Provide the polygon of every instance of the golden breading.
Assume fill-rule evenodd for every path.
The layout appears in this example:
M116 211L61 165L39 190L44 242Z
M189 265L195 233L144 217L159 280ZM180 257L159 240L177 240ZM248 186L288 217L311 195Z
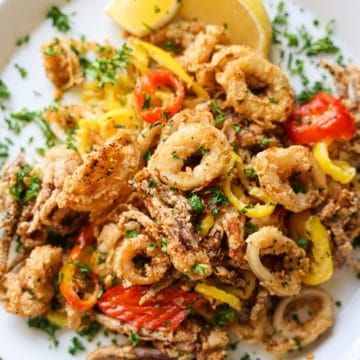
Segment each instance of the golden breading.
M2 284L3 300L4 309L8 312L25 317L34 317L45 314L50 309L50 302L55 293L53 278L59 269L62 263L62 249L46 245L34 249L31 253L25 264L18 273L9 273L4 276Z

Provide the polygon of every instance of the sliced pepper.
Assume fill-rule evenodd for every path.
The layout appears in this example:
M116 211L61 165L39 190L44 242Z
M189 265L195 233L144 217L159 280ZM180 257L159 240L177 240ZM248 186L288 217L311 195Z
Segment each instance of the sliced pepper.
M210 230L213 226L215 221L214 218L214 216L210 214L209 214L205 216L200 225L200 229L199 234L201 238L205 238L208 234Z
M346 162L345 161L333 160L330 159L328 151L328 142L317 142L313 148L313 153L315 157L319 163L322 169L327 175L331 176L334 180L339 182L342 184L347 184L351 182L354 178L356 174L356 169Z
M115 134L119 128L124 128L134 130L141 130L141 124L135 112L128 108L116 108L118 109L111 110L102 115L98 120L99 124L100 135L105 139L109 138Z
M94 291L89 294L84 294L82 298L77 292L74 280L77 268L83 264L89 263L93 251L91 244L94 239L91 226L85 225L82 229L78 239L78 243L74 246L69 255L59 274L60 291L69 305L74 309L80 312L85 312L91 309L96 304L98 296L100 292L100 286L96 275L90 271L87 274L89 281L94 285Z
M181 109L184 99L184 89L180 80L171 73L165 70L150 70L139 79L138 79L135 90L135 107L140 117L148 123L153 123L171 118ZM157 106L157 104L153 104L153 95L155 95L159 86L166 86L172 89L175 95L176 96L171 96L167 102L163 101L161 106Z
M333 273L333 262L330 249L330 244L329 237L328 233L326 229L322 224L318 216L311 216L309 220L306 223L306 229L310 236L311 242L312 243L311 252L312 258L310 264L310 272L303 278L303 282L308 285L317 285L321 284L325 282L331 278Z
M214 286L212 286L202 283L198 283L195 287L195 291L205 296L227 304L234 309L238 311L240 311L242 306L240 299L234 295L218 288Z
M133 41L134 46L139 46L146 50L149 56L161 66L167 69L177 75L186 85L188 89L192 89L196 95L200 97L205 99L209 99L209 96L206 90L197 83L194 80L186 71L176 60L171 54L156 46L150 43L137 39Z
M275 202L270 199L260 188L254 187L250 187L248 181L243 176L243 171L242 160L237 154L233 153L232 159L227 170L228 170L225 179L223 183L223 190L229 201L238 211L242 213L246 216L250 218L260 218L268 216L275 210L276 206ZM232 181L234 176L231 171L234 166L236 166L238 170L238 175L244 186L247 188L250 195L256 197L265 202L265 205L259 204L254 205L252 204L246 204L240 199L245 198L245 196L240 187L234 186L232 185Z
M257 281L255 276L252 272L244 270L241 270L241 273L246 283L244 288L237 288L233 286L226 285L222 285L221 288L228 293L230 293L241 299L247 300L246 299L250 298L254 291L255 290Z

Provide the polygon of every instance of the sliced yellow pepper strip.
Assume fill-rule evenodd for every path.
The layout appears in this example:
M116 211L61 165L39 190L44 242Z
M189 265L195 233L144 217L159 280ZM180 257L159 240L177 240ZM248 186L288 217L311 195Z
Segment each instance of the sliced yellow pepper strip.
M329 240L329 236L327 230L321 223L319 216L312 216L306 223L306 229L310 236L312 244L311 252L312 254L312 260L310 264L310 272L303 278L303 282L308 285L318 285L325 282L330 279L333 273L333 263L331 255Z
M160 65L164 67L172 72L178 76L186 85L189 89L192 88L196 95L205 99L209 99L209 96L206 90L197 83L194 80L186 71L176 60L171 54L156 46L150 43L138 39L134 39L132 43L136 46L140 46L145 49L150 57Z
M211 228L213 227L214 223L214 216L210 214L206 216L205 216L200 225L200 229L199 234L201 238L205 238L208 234Z
M356 174L356 169L348 164L347 162L341 161L334 161L330 159L328 151L328 143L324 142L320 142L315 144L313 148L313 153L315 157L319 163L322 169L327 175L331 176L334 180L339 182L342 184L347 184L352 181Z
M240 311L242 306L240 299L235 296L220 289L216 287L207 285L202 283L200 283L195 286L195 291L207 297L209 297L219 301L227 304L234 309L238 311Z
M226 175L225 180L223 183L223 190L229 201L237 210L245 215L250 218L260 218L268 216L275 210L276 204L260 189L256 187L250 188L250 186L246 179L242 179L243 170L241 158L237 154L233 153L232 158L229 164ZM249 188L249 194L262 200L267 204L263 205L259 204L253 205L246 204L240 199L245 197L245 196L239 187L234 186L234 192L232 188L232 184L233 175L230 170L235 166L237 167L239 176L241 180L245 182L244 186Z
M243 270L245 271L240 271L243 275L246 282L245 288L237 288L233 286L226 285L222 285L221 288L225 291L234 295L241 299L247 300L253 293L255 289L256 285L256 278L254 274L252 272Z

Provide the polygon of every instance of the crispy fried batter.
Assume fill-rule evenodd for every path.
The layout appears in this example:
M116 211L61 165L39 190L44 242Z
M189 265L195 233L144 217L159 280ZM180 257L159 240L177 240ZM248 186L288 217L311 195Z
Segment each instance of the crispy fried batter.
M9 273L4 276L2 286L4 294L3 297L3 306L6 311L24 317L33 317L42 315L48 311L50 307L50 302L55 293L53 282L53 277L61 265L62 261L62 249L53 247L46 245L34 249L31 253L25 264L18 273Z
M254 167L259 178L260 184L268 194L272 198L287 209L296 213L313 207L321 203L325 196L327 187L325 175L309 149L303 146L295 145L287 148L270 148L262 152L257 155L254 163ZM294 188L294 182L298 183L301 188Z
M42 46L42 50L44 65L48 77L59 91L66 90L83 82L83 77L81 72L79 60L75 53L72 49L70 40L66 39L60 39L56 38Z
M191 220L191 214L190 207L186 199L182 195L177 195L167 186L161 184L159 180L154 180L148 171L142 171L137 174L132 185L139 194L152 217L160 224L163 232L169 240L167 250L172 263L177 270L187 275L192 279L199 279L207 277L211 274L211 268L209 259L204 250L200 248L199 241L199 236L194 230ZM151 180L155 181L155 185L151 186L148 182Z
M22 236L26 241L40 243L46 240L46 233L51 231L64 235L71 232L76 229L82 217L76 212L67 208L60 209L57 203L57 199L63 188L65 179L69 176L73 174L82 162L81 158L77 152L66 148L67 147L63 145L54 147L47 153L45 162L42 169L43 176L41 189L34 205L31 209L31 213L18 225L18 234ZM40 234L45 232L45 236L39 237Z
M77 211L96 213L109 208L118 201L125 200L130 193L130 189L128 183L138 167L140 156L140 151L134 135L130 131L124 130L119 130L117 134L111 138L96 152L92 153L85 159L83 164L70 176L65 179L63 191L59 195L57 199L60 208L67 208Z

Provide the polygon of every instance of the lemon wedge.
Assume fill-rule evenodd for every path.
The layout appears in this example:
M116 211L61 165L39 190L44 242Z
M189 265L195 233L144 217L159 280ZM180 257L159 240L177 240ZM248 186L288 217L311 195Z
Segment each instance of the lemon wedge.
M226 29L232 43L237 44L242 44L247 45L265 56L268 55L271 43L272 35L272 26L266 11L261 0L182 0L179 13L180 17L190 20L196 19L207 24L212 24L223 25Z
M181 1L177 0L111 0L105 8L106 13L125 30L137 36L143 36L164 25L175 15L179 8Z

